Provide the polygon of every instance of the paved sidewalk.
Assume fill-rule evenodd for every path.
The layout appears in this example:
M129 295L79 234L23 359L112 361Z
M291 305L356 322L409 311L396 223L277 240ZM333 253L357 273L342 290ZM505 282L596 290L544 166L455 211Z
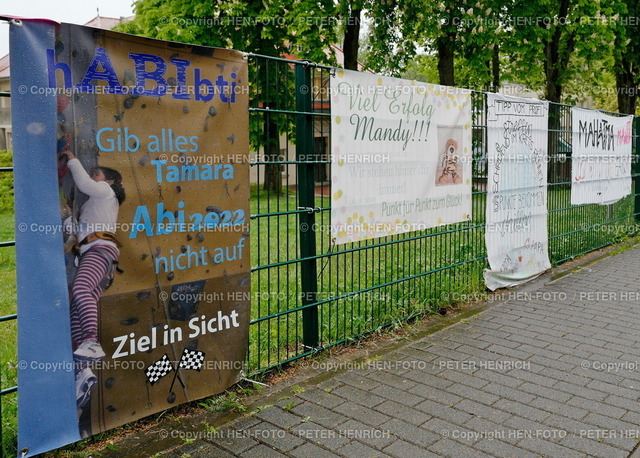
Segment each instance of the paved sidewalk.
M550 457L578 456L629 457L640 439L640 247L583 266L578 271L552 281L553 272L521 288L499 294L504 300L471 318L390 351L380 360L358 364L285 399L273 401L271 406L215 430L205 428L201 419L184 420L181 430L150 432L168 438L158 443L162 450L118 448L117 454L142 456L159 452L171 456L224 457L228 456L357 457L380 456L406 457L425 456L480 457L485 456Z

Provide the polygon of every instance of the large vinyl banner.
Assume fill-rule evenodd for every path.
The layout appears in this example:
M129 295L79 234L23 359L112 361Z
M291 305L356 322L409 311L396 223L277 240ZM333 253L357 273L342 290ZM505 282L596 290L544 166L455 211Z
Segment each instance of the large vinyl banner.
M538 275L550 267L548 252L547 221L547 162L548 102L503 96L496 94L487 94L487 132L488 166L486 221L486 242L490 269L484 273L486 286L492 290L522 283Z
M332 94L332 204L331 217L333 233L337 244L402 233L469 220L471 211L471 104L469 91L465 90L339 69L331 82Z
M633 116L614 117L594 110L587 110L573 107L571 111L572 123L572 172L571 205L596 203L601 204L611 204L630 194L632 182L631 174L632 130Z
M183 403L222 391L240 379L246 352L249 318L249 272L248 99L246 62L240 52L164 42L73 25L27 20L11 27L11 70L15 173L19 338L19 449L30 456Z

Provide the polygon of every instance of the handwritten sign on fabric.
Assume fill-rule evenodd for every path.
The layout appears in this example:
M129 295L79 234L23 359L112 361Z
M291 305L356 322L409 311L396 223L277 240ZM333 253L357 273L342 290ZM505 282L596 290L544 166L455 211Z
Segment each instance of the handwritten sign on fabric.
M572 120L572 173L571 204L575 205L592 203L605 204L611 204L631 193L632 126L633 116L614 117L597 111L576 108L572 108L571 112Z
M488 109L487 131L488 153L488 172L486 217L487 224L485 237L490 268L484 274L486 286L492 290L525 282L549 268L547 229L547 162L548 102L531 99L521 99L488 93L487 103Z

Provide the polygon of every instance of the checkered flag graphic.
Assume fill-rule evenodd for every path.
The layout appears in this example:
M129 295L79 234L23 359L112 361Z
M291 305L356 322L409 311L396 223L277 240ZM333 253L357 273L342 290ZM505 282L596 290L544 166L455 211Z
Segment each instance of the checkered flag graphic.
M201 351L192 351L185 348L179 362L179 368L184 369L190 369L200 371L203 366L205 355L205 353Z
M153 385L173 370L171 363L167 354L164 354L163 357L146 368L145 373L150 384Z

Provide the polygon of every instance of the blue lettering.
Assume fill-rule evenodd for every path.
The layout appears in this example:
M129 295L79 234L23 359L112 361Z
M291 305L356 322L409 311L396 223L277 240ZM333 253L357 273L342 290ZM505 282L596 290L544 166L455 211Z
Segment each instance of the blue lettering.
M172 58L170 62L176 67L177 85L176 91L172 95L173 99L189 100L190 96L187 91L187 83L186 68L190 65L190 61L184 59Z
M142 205L137 207L132 226L132 230L129 238L135 238L140 230L146 232L147 236L154 236L150 215L146 206Z
M64 80L64 89L71 89L72 85L71 70L69 65L63 62L57 63L55 61L55 52L51 49L46 49L47 56L47 60L49 83L49 87L53 88L57 87L56 80L56 70L61 70L63 74Z
M168 161L164 160L153 160L152 159L151 164L156 165L156 178L158 183L162 183L163 179L162 170L162 166Z
M66 89L74 88L82 92L96 93L96 86L102 81L104 93L115 94L125 94L129 93L146 96L161 97L169 93L167 69L169 62L175 69L175 86L172 86L172 98L180 100L193 100L208 102L214 99L217 94L221 103L236 103L238 76L236 72L231 72L228 79L219 74L214 81L206 77L201 68L193 68L193 84L195 96L191 98L189 71L191 67L191 61L186 59L172 58L166 61L161 57L152 54L131 52L127 56L133 61L136 87L132 89L122 86L106 49L96 46L94 54L80 82L74 85L72 68L67 62L56 62L56 54L54 49L46 49L46 56L49 87L58 87L57 81L61 78L61 85ZM192 151L197 151L196 137L178 137L174 146L180 152L188 151L189 144L193 145Z
M229 103L229 98L226 96L227 90L224 89L229 86L229 82L226 81L222 75L219 75L216 81L216 86L218 87L219 95L221 102L225 103Z
M213 98L214 94L214 87L210 80L204 78L200 79L200 69L196 68L194 71L195 83L194 81L195 91L195 100L201 100L205 102L209 101ZM201 86L205 84L205 93L201 95Z
M163 76L167 67L165 62L162 58L150 54L129 52L129 57L134 61L134 65L136 76L136 93L140 95L158 97L166 95L167 91L167 82ZM146 89L145 80L151 80L156 83L156 87L152 89ZM152 71L147 71L146 66L147 62L155 64L156 68Z
M108 82L108 87L105 88L105 92L117 94L122 93L122 87L119 82L114 68L110 61L107 51L103 48L97 47L91 63L88 68L83 80L77 85L78 88L87 92L93 92L91 88L96 86L90 83L94 80L102 80ZM98 71L98 65L102 65L103 71Z

